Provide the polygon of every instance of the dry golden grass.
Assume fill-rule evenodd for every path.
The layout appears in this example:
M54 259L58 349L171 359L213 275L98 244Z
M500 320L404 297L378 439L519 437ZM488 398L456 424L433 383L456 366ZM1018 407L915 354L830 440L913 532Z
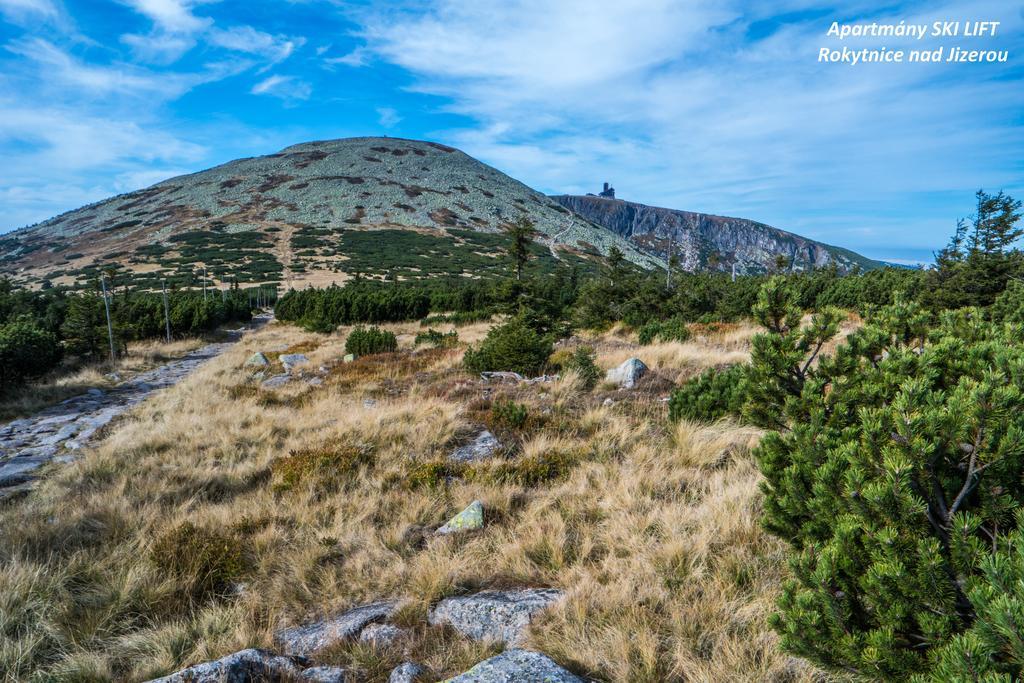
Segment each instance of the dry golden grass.
M170 360L179 358L205 344L201 339L189 338L171 342L153 341L134 343L129 347L129 353L116 363L106 362L86 366L71 372L56 373L33 382L8 396L0 396L0 420L7 420L31 414L71 397L81 394L90 388L107 389L117 382L107 375L114 373L123 379L163 364Z
M183 382L139 406L98 445L55 473L27 498L0 510L0 670L9 680L142 680L253 645L269 646L274 629L375 599L397 596L407 599L400 621L412 626L400 652L347 643L323 655L322 660L355 666L367 680L385 680L388 667L407 657L423 662L439 677L463 670L494 650L420 623L430 604L443 597L489 586L536 585L564 588L568 599L532 624L527 643L579 672L606 681L825 681L813 668L782 653L765 622L784 572L784 547L759 529L759 475L749 453L759 432L728 423L666 425L664 405L643 396L605 408L599 395L582 393L573 376L552 384L491 386L458 369L460 351L407 351L341 365L344 337L307 334L275 324L251 336ZM453 481L430 475L456 442L488 420L495 399L505 396L529 407L526 426L498 432L516 454L511 461L471 466ZM295 382L277 394L250 387L241 365L253 351L294 348L301 343L314 363L331 368L322 387ZM744 333L733 331L719 338L621 351L679 374L745 357ZM181 548L231 589L197 591L181 564L167 558L169 538L191 539L186 523L231 545L231 553L203 564L215 543ZM481 533L436 538L429 532L474 499L483 500L488 527ZM312 451L335 457L345 476L317 477L315 467L281 468L282 459ZM280 472L313 471L306 482L281 487ZM408 350L412 326L391 326ZM606 351L600 364L615 364L620 351ZM473 326L468 337L480 338L487 328Z

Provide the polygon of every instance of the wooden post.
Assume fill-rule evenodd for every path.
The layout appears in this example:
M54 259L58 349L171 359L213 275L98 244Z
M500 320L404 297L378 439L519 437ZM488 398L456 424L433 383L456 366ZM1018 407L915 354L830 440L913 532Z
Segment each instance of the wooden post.
M109 303L105 281L105 275L101 274L101 284L104 303L105 307L106 319L108 331L108 337L110 348L110 353L112 364L116 362L116 354L112 328L112 324Z
M166 340L169 344L171 340L171 331L169 319L169 306L166 285L166 280L162 278L163 302L165 317Z

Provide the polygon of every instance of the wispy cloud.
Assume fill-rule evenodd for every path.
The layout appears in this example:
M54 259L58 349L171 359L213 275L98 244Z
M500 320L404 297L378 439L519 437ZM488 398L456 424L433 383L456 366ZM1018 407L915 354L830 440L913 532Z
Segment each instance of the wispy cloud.
M359 47L344 55L337 57L329 57L324 59L324 63L329 66L342 65L352 67L362 67L368 65L371 54L369 50L365 47Z
M192 11L193 7L202 3L189 0L121 0L127 5L151 19L158 28L169 33L191 34L209 27L212 23L211 19L204 17L197 17Z
M308 99L312 93L312 85L293 76L272 75L253 86L250 92L255 95L268 95L288 101Z
M378 115L378 121L380 125L386 128L391 128L398 124L402 119L394 108L388 107L378 107L376 111Z
M61 12L52 0L0 0L0 13L5 19L19 23L26 19L54 19L60 16Z

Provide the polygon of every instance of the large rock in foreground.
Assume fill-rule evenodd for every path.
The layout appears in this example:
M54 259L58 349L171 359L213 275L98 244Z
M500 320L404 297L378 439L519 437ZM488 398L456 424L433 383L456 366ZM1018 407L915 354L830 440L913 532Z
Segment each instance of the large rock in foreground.
M628 389L634 388L639 380L647 373L648 368L639 358L630 358L619 366L610 370L606 374L606 381L616 384L618 387Z
M214 661L196 665L150 682L151 683L249 683L253 681L290 681L301 680L301 670L292 659L257 649L246 649Z
M450 679L445 683L586 683L583 679L561 667L548 657L540 653L526 650L512 649L478 664L468 671Z
M355 637L369 624L381 622L388 618L394 611L399 603L393 601L381 601L351 609L339 615L311 624L289 628L278 632L274 637L280 648L290 655L306 657L343 640Z
M430 625L448 624L470 638L503 642L515 645L520 641L534 614L563 598L563 592L556 589L521 589L505 591L485 591L469 596L448 598L439 602L429 615Z

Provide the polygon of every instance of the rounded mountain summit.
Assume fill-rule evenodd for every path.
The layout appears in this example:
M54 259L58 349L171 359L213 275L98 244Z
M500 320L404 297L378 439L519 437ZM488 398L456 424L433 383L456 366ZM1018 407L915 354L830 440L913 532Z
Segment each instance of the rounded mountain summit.
M863 257L754 222L659 209L605 197L549 197L454 148L437 143L390 138L367 137L303 143L266 156L241 159L82 207L0 237L0 272L31 285L85 286L102 268L124 284L156 289L162 279L175 286L198 285L204 272L212 284L275 284L287 287L340 284L354 277L408 279L443 276L484 277L508 271L502 227L521 218L530 219L537 231L532 268L546 271L563 264L589 267L616 245L630 260L644 267L662 266L670 248L686 269L730 269L735 262L743 273L764 270L782 253L796 269L835 263L841 270L876 265Z

